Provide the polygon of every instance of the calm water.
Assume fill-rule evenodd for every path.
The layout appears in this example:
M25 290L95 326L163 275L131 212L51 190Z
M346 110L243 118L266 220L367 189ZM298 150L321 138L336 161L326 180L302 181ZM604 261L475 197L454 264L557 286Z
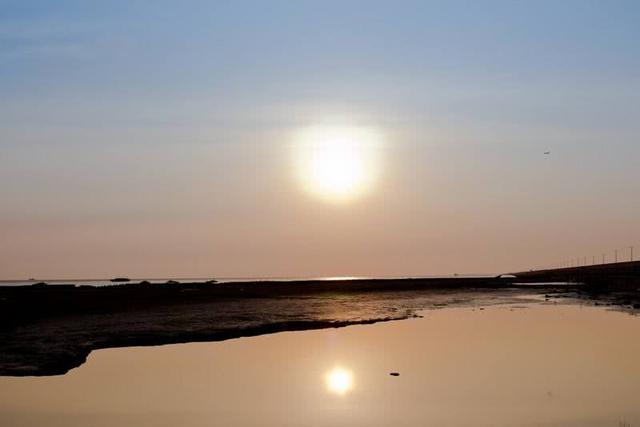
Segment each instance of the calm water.
M49 280L45 279L41 280L0 280L0 286L20 286L31 285L40 282L45 282L50 285L74 284L78 286L86 285L93 286L105 286L122 284L124 283L114 283L107 279L83 279L75 280L71 279L65 280ZM237 282L260 281L270 280L287 281L308 280L312 279L323 280L350 279L358 279L361 277L324 277L302 278L282 278L274 277L272 278L257 277L253 278L214 278L221 282ZM129 283L137 283L143 281L147 281L151 283L165 283L169 280L174 280L180 282L203 282L212 279L210 276L205 278L132 278Z
M391 277L337 276L320 276L316 277L234 277L228 278L222 277L178 278L131 278L130 283L137 283L143 281L147 281L151 283L164 283L171 279L180 282L202 282L213 279L223 282L243 282L266 281L293 281L316 280L342 280L365 279L374 279L378 278L387 279L403 279L407 277L395 276ZM42 282L52 285L63 285L74 284L78 286L84 285L97 286L105 286L121 284L123 283L111 283L110 279L34 279L32 280L0 280L0 286L24 286ZM495 275L477 274L466 274L462 275L451 275L417 276L421 278L463 277L495 277Z
M640 318L595 307L534 304L522 306L493 306L482 310L475 308L450 308L424 312L424 318L329 330L285 333L213 343L201 343L156 347L101 350L91 354L87 363L64 376L39 378L0 378L0 426L388 426L640 426ZM397 378L389 375L392 370L401 373Z

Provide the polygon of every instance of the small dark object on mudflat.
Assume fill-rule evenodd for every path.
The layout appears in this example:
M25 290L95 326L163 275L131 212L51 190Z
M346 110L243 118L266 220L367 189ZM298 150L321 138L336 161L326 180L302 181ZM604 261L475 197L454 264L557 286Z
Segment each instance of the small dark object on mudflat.
M181 284L177 281L173 280L169 280L165 282L165 284L170 285L177 285Z
M396 377L400 375L398 372L392 372L388 375L395 376L396 376Z
M640 303L634 303L633 306L634 309L640 309Z
M112 279L111 278L111 282L129 282L130 280L129 278L123 277L117 277Z
M141 285L149 285L152 283L148 282L150 281L144 280L138 283Z

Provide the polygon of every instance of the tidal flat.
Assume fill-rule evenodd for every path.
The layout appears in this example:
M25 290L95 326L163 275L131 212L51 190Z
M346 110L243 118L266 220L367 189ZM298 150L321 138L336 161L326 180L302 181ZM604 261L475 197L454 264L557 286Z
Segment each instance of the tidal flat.
M318 329L401 319L413 316L419 309L471 302L491 301L498 297L520 294L523 290L507 289L493 278L452 280L344 281L325 281L278 283L209 284L205 283L154 285L135 284L109 287L35 286L0 288L0 375L20 376L61 375L82 364L93 349L220 340L284 331Z
M491 278L451 278L445 279L354 280L295 282L258 282L225 284L189 283L158 285L135 284L105 287L49 286L0 287L0 376L37 376L62 375L83 364L93 350L118 347L145 346L206 341L215 341L287 331L311 330L381 322L415 317L420 310L473 305L508 304L514 299L559 300L580 299L595 304L617 305L637 312L637 291L596 295L585 293L585 286L568 284L515 285L509 279Z

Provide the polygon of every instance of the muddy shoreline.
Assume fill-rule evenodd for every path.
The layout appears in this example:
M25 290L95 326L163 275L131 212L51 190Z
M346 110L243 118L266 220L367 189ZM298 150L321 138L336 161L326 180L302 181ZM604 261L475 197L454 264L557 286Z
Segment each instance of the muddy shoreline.
M61 375L84 363L91 351L103 348L156 345L202 341L214 341L286 331L309 330L404 319L415 315L420 310L466 305L485 305L526 301L553 301L558 297L590 300L591 296L582 293L579 286L517 286L500 279L473 279L437 281L430 279L339 281L312 281L300 283L259 282L240 284L209 284L201 283L161 285L123 285L108 287L24 287L0 290L2 325L0 332L0 376L30 376ZM614 304L616 300L612 298L607 304ZM624 302L633 301L626 295Z

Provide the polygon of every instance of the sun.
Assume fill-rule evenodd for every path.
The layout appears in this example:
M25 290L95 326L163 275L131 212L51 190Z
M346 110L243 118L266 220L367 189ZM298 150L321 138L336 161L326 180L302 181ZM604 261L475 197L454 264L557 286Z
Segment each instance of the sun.
M310 127L301 131L295 137L295 163L298 176L307 191L324 199L334 201L344 201L349 200L370 190L378 172L377 152L381 139L378 134L369 128L355 127L325 127Z
M349 391L353 388L353 376L351 372L342 368L337 367L333 369L326 374L326 384L329 391L339 395L343 395Z

